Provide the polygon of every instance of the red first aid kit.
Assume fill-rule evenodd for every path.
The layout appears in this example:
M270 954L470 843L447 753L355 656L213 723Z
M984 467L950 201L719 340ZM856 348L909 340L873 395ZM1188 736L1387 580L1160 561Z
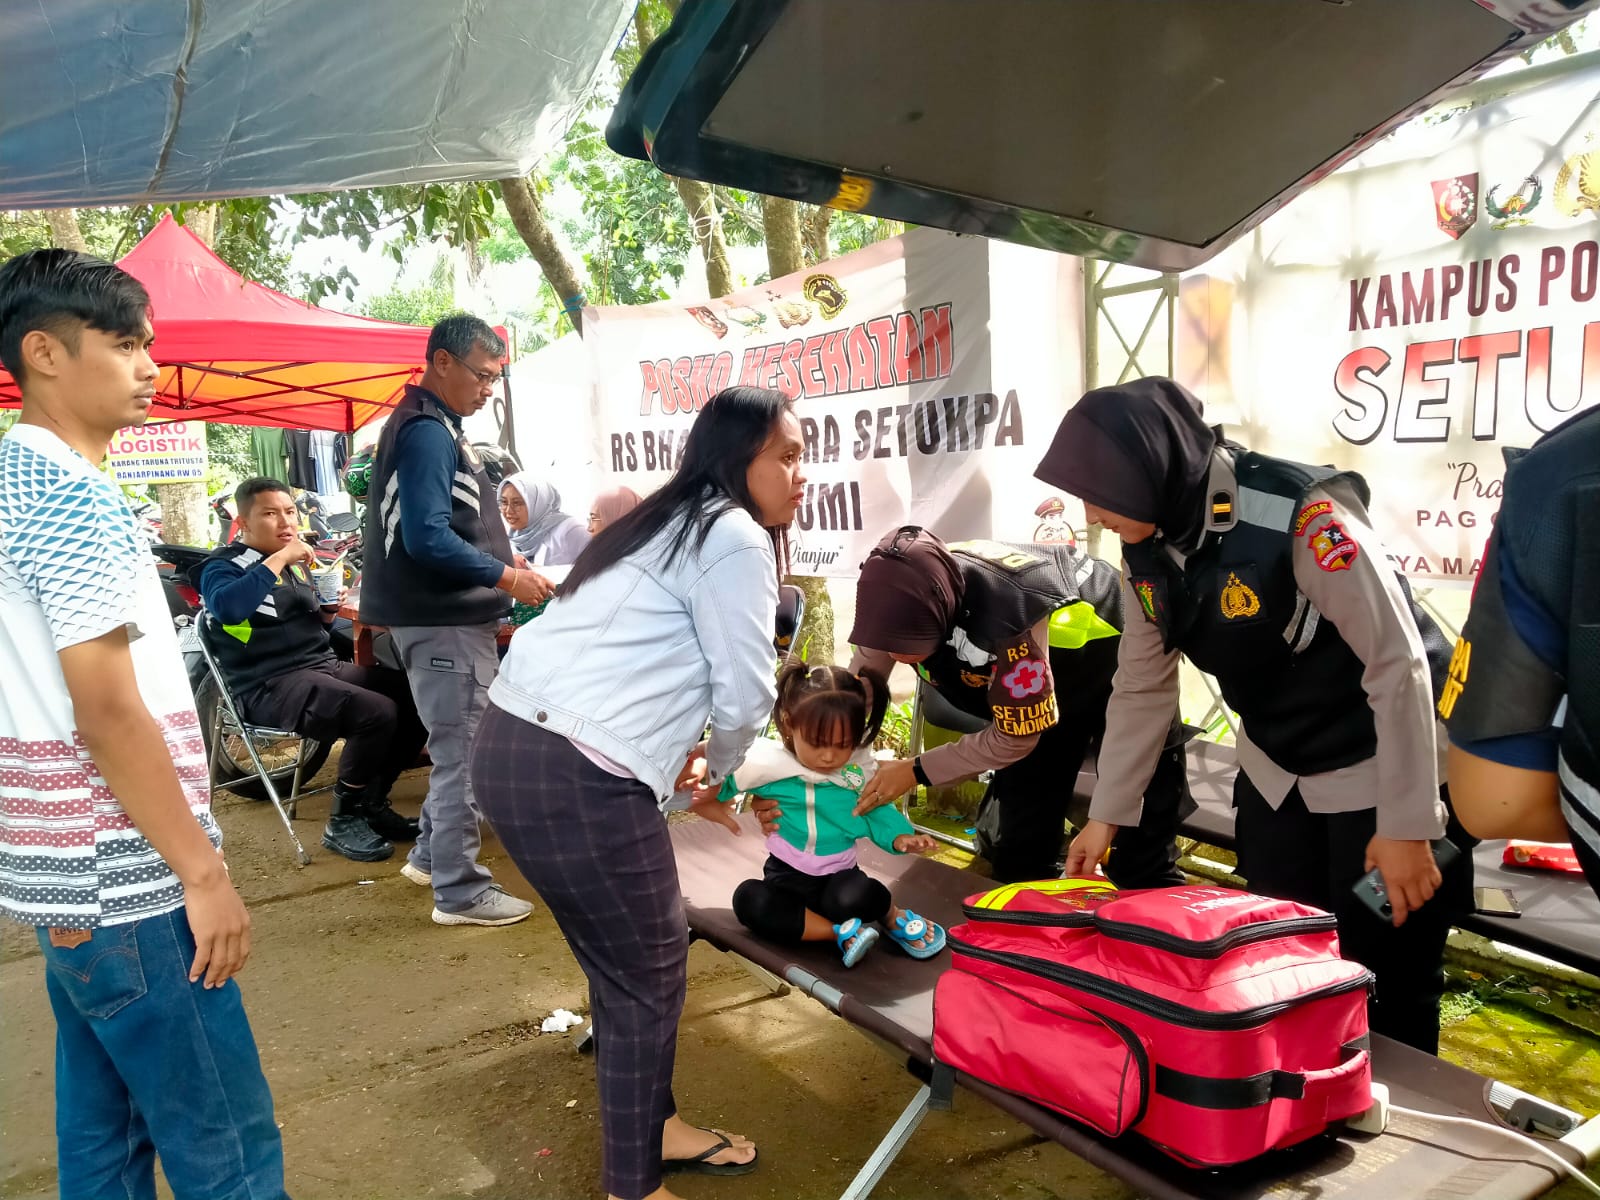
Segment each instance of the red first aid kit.
M967 899L965 923L948 931L953 963L936 984L933 1047L938 1062L1067 1115L1109 1136L1137 1132L1180 1161L1206 1167L1237 1163L1316 1135L1330 1123L1366 1111L1372 1100L1366 1005L1372 977L1363 966L1339 958L1334 917L1311 907L1230 889L1200 886L1117 892L1102 881L1061 880L1004 887Z
M1539 869L1581 874L1582 870L1570 843L1546 843L1518 840L1508 840L1502 853L1502 865L1534 869Z

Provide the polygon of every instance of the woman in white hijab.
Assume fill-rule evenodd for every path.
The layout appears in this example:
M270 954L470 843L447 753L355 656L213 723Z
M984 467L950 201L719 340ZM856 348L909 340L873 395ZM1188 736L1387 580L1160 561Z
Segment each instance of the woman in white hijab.
M499 505L513 548L527 559L530 566L572 564L591 537L582 521L561 511L559 493L552 483L533 481L525 472L507 477L501 485Z

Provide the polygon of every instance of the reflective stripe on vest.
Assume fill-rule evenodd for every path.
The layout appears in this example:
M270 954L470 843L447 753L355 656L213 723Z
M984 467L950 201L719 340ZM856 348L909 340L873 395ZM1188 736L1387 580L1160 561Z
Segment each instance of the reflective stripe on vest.
M1077 650L1092 640L1120 636L1120 631L1100 617L1092 605L1085 601L1079 601L1056 610L1050 617L1048 629L1048 641L1051 648Z

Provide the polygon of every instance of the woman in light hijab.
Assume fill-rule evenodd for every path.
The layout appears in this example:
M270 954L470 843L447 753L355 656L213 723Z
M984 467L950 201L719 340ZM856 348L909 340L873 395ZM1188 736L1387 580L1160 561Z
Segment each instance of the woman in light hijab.
M594 500L588 522L588 532L591 537L598 535L601 531L634 509L641 502L641 498L632 488L622 485L598 494Z
M499 504L514 550L523 555L531 566L572 564L589 540L589 534L578 519L561 511L559 492L551 483L534 481L524 472L506 478L501 486Z

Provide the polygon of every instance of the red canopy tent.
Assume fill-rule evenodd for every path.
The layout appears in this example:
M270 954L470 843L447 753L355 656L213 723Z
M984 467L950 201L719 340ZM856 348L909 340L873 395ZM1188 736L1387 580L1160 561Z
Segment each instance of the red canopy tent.
M241 277L168 213L118 264L142 282L152 297L156 338L153 351L163 370L150 420L175 419L351 432L387 412L397 402L403 385L421 376L429 329L335 312L312 306ZM21 397L12 376L0 369L0 406L18 407Z

